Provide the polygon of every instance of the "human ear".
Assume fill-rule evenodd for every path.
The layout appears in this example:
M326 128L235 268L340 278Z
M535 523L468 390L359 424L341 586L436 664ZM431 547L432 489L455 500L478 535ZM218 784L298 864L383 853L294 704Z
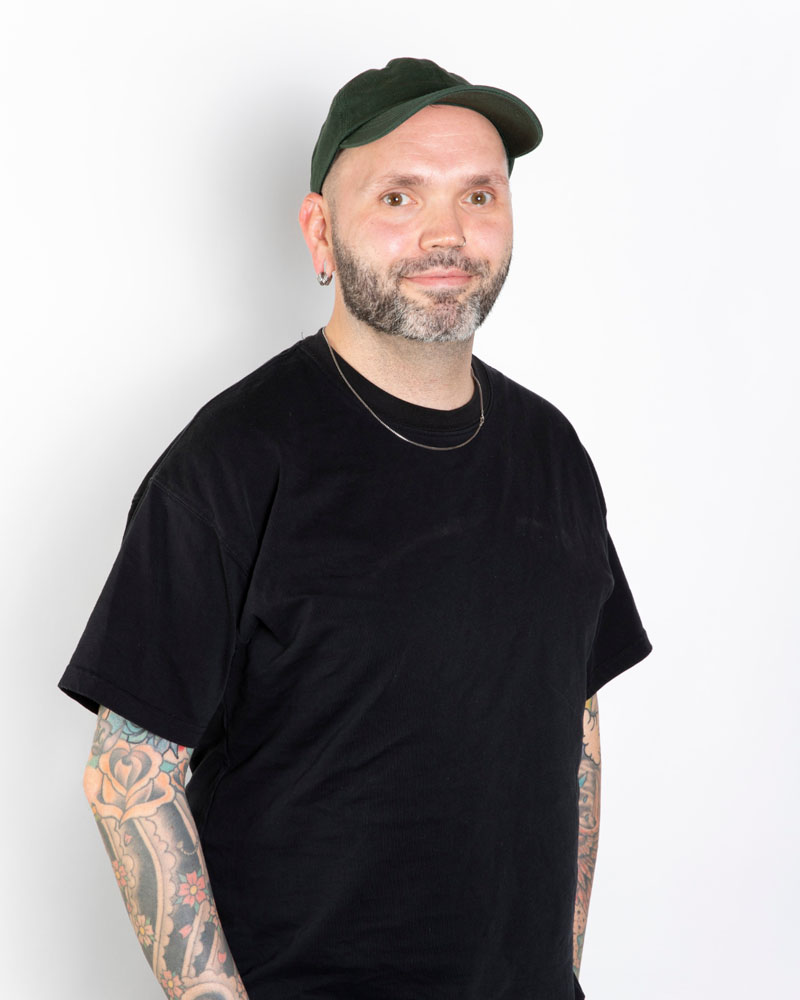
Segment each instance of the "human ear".
M330 241L330 222L328 206L324 197L316 193L309 193L302 202L299 214L299 222L304 238L309 249L316 275L324 272L331 275L334 271L333 256Z

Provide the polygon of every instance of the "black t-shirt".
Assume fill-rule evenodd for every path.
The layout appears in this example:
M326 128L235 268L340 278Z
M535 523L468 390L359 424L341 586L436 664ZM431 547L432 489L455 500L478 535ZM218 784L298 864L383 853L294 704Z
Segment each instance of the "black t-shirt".
M294 345L206 405L158 461L135 498L120 553L60 687L93 711L101 704L172 741L195 747L188 797L199 828L222 923L251 1000L572 1000L572 927L577 851L577 777L585 698L651 650L606 528L604 504L594 470L571 425L552 405L475 359L484 399L486 425L465 448L434 452L402 441L380 425L342 380L320 333ZM349 381L383 420L412 440L440 446L462 442L478 426L479 398L454 411L439 411L406 403L382 391L341 361Z

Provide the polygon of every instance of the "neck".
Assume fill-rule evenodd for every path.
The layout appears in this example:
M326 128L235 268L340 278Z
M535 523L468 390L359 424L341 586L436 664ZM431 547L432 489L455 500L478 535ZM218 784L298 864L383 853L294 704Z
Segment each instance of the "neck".
M428 343L385 334L347 315L343 318L334 308L334 314L325 329L326 338L335 351L364 377L385 391L408 402L431 408L447 410L463 406L472 398L474 387L471 371L472 340L454 343Z

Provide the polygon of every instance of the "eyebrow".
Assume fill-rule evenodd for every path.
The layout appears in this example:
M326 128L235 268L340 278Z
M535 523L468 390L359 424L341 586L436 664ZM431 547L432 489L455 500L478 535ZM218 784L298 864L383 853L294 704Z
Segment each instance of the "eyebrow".
M408 174L389 174L377 178L370 186L371 188L394 187L418 187L425 186L430 182L424 175ZM478 174L467 177L464 182L464 187L469 188L487 186L508 187L508 178L501 174L492 173L490 174Z
M499 186L508 186L509 182L508 177L502 174L486 174L474 175L467 180L466 187Z

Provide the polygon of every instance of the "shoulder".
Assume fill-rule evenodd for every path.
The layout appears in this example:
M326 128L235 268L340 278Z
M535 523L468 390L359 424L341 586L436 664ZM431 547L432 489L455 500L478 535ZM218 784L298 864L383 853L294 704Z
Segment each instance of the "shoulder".
M263 433L280 422L282 417L293 409L304 382L311 373L308 361L298 342L278 354L207 402L197 413L184 430L183 436L192 440L215 440L219 438L227 442L228 437L247 433L251 428Z
M600 483L591 459L574 426L564 413L550 401L494 368L480 362L487 372L493 395L498 404L498 411L507 425L504 429L509 454L519 457L523 456L535 473L555 477L562 486L568 486L586 496L605 513L605 504Z
M279 451L302 403L311 391L305 383L314 379L314 372L299 342L283 351L208 401L171 442L146 474L133 499L131 517L151 483L155 482L163 490L228 535L237 533L249 525L252 532L263 513L255 508L268 502L279 475Z
M221 461L226 456L242 460L252 448L264 450L294 411L303 380L310 367L296 343L209 400L192 418L171 443L155 464L151 473L161 478L169 478L180 460L210 458L216 454Z
M482 361L475 359L486 370L492 390L492 396L506 412L508 420L518 426L535 428L538 433L544 432L570 442L581 448L580 440L571 422L557 406L537 393Z

